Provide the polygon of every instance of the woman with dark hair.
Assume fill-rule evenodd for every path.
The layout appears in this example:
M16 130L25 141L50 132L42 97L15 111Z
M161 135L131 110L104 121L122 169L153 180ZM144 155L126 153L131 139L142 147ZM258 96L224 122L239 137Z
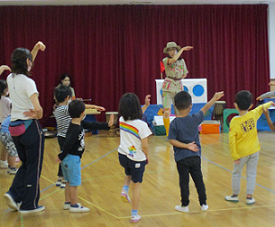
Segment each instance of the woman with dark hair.
M131 222L138 222L141 218L138 214L138 208L140 192L140 185L143 179L143 174L145 170L145 166L147 162L148 150L148 137L152 134L146 122L141 120L142 116L142 111L138 97L132 93L126 93L121 97L119 105L119 113L121 116L119 120L120 130L120 144L118 150L119 156L119 160L121 165L125 170L124 185L122 189L121 196L122 201L127 202L131 202L128 192L131 181L132 181L133 194L132 199L132 205Z
M171 102L175 103L174 102L174 96L180 91L184 89L180 80L186 78L188 71L184 59L180 57L183 51L188 51L194 48L191 46L187 46L182 48L174 42L168 42L166 47L163 49L163 53L165 53L169 56L163 59L165 70L166 77L163 83L162 88L162 101L164 112L163 120L166 131L166 136L168 136L169 130L170 120L171 106Z
M46 47L42 42L38 42L30 53L29 49L22 48L18 48L13 51L11 58L12 65L11 69L11 73L7 78L10 95L12 103L11 120L9 130L15 144L20 159L22 163L15 176L12 184L8 192L4 196L9 207L14 210L19 210L20 213L33 213L43 211L46 207L38 205L40 194L39 182L41 173L44 149L44 135L38 119L41 119L43 115L43 110L38 99L38 93L35 82L29 77L33 62L39 50L44 51ZM21 202L20 211L18 206Z
M61 77L61 83L56 87L62 86L60 85L64 85L68 87L69 87L72 93L72 97L71 95L72 100L76 98L75 96L75 92L73 87L71 87L71 80L70 76L66 73L64 73Z

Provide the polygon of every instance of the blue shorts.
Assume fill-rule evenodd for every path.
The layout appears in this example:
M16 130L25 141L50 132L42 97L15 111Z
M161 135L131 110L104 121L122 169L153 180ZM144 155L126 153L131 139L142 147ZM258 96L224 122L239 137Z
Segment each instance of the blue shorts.
M122 167L124 167L125 171L125 173L127 176L131 175L131 180L135 183L140 182L138 183L142 183L143 178L143 174L145 170L146 161L134 161L130 159L125 155L118 153L119 155L119 160Z
M69 182L70 186L80 186L81 184L81 170L80 166L81 162L80 157L76 155L72 155L68 154L63 160L61 163L61 166L63 174L65 180Z

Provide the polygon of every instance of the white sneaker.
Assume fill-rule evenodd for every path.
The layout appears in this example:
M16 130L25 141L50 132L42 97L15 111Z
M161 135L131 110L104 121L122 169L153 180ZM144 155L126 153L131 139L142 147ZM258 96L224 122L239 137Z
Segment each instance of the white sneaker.
M4 194L4 197L6 201L6 204L13 210L18 210L19 208L18 209L18 204L17 204L9 193L10 192L8 192Z
M62 178L59 177L56 182L55 184L56 186L60 186L62 182Z
M232 196L225 196L225 200L227 201L236 203L240 201L239 200L238 196L234 196L230 195Z
M129 196L128 192L127 192L124 190L122 190L121 195L120 193L121 199L123 202L131 202L131 200Z
M65 210L69 210L70 208L70 203L68 204L64 203L63 209ZM81 206L81 204L80 203L76 203L79 205L77 206Z
M251 205L255 204L255 199L253 198L248 199L247 197L246 202L247 205Z
M66 184L66 181L64 180L63 179L60 185L60 188L65 188Z
M13 167L9 168L7 172L11 175L15 175L17 173L18 169L16 167Z
M189 207L187 206L183 206L177 205L176 207L175 205L175 210L182 212L189 212Z
M141 218L141 216L139 215L132 215L131 218L131 222L138 222Z
M7 169L8 168L8 164L7 161L4 161L0 160L0 169Z
M76 213L79 212L77 213L81 212L79 213L85 212L89 212L90 210L90 209L86 207L82 207L80 203L78 203L78 207L71 207L70 205L70 212Z
M203 204L201 207L201 211L207 211L209 207L208 206L207 204Z
M20 208L19 213L24 214L37 213L45 210L45 206L39 206L35 209L29 210L23 210L21 209Z

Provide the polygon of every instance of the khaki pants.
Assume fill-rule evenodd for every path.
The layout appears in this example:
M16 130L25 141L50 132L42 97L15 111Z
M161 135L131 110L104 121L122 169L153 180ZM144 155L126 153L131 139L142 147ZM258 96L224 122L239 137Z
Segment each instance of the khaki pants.
M174 98L177 93L183 90L183 86L180 79L176 81L172 79L166 78L165 79L162 86L162 102L163 108L167 109L171 109L171 103L175 104L174 103Z

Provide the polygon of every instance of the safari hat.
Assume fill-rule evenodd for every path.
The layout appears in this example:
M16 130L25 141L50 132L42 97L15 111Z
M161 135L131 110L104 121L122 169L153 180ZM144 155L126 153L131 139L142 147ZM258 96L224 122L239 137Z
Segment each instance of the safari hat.
M181 48L182 47L178 46L175 42L168 42L166 47L163 49L163 53L164 53L168 54L168 48L176 48L178 52Z

